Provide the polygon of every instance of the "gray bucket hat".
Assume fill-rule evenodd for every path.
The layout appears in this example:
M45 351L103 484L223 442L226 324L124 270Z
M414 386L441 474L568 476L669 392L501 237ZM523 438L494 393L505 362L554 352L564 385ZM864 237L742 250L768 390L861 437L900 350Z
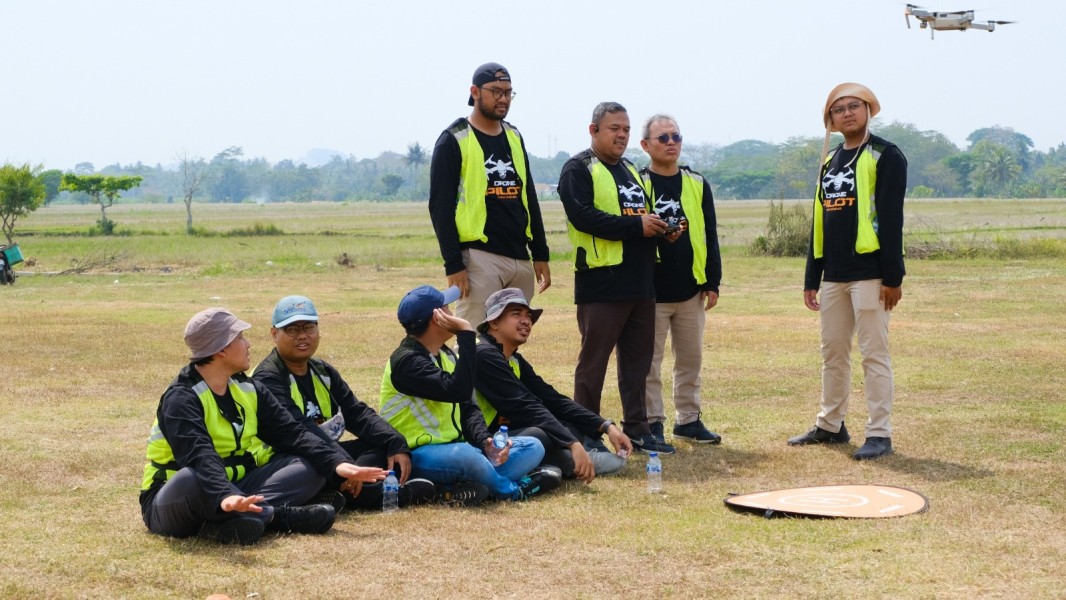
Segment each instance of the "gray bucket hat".
M493 293L486 301L486 319L477 326L477 330L481 333L486 333L489 323L499 317L510 304L517 304L528 307L532 314L531 318L533 323L537 322L544 309L533 309L529 304L522 291L517 288L506 288Z

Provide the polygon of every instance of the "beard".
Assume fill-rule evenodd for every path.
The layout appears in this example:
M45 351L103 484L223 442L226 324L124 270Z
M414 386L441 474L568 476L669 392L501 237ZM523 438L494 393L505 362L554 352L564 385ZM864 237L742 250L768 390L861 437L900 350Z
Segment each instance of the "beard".
M502 115L497 114L494 108L492 109L487 108L480 97L476 101L476 108L482 116L488 119L496 121L502 121L506 116L509 111L509 106Z

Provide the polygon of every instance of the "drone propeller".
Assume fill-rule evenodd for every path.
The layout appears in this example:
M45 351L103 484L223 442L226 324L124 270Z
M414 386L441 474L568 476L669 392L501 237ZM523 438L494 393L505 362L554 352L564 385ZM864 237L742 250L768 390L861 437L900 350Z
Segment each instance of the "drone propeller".
M1017 23L1013 21L1005 21L999 20L1001 21L989 21L989 23L998 24L996 25L1010 24Z

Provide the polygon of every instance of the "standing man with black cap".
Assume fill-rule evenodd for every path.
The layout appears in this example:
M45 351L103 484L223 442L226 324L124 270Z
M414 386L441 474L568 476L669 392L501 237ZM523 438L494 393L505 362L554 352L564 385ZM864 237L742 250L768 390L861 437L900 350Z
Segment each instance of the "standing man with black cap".
M823 111L827 142L831 131L841 132L845 141L825 157L816 191L812 229L804 283L804 303L811 310L821 313L822 399L815 426L807 433L788 439L790 445L849 442L850 437L844 424L851 387L851 343L856 334L863 359L864 393L868 408L865 444L852 456L856 459L871 459L892 453L890 418L894 388L888 338L889 314L902 298L902 281L905 274L903 255L903 208L907 177L907 162L902 152L892 143L869 133L870 120L879 113L880 104L870 89L858 83L841 83L830 92Z
M494 292L507 287L517 287L531 299L536 282L538 294L550 287L549 253L538 201L522 136L505 118L515 95L508 70L498 63L485 63L474 71L468 104L474 108L469 117L456 119L437 139L431 160L429 210L440 247L449 286L457 286L461 293L455 315L473 324L484 320L484 301Z

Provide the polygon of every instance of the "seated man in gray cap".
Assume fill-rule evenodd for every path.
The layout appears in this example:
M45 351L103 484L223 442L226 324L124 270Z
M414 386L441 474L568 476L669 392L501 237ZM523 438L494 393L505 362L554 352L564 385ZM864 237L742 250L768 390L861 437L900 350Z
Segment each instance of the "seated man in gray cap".
M405 439L370 407L359 400L337 370L330 363L315 357L321 338L319 315L312 301L304 296L293 295L282 298L273 311L271 334L275 347L256 368L252 378L267 387L276 398L295 407L318 427L312 428L330 443L336 443L360 466L371 466L395 471L400 483L400 506L428 501L435 496L435 486L427 479L410 478L411 469L410 452ZM362 487L355 496L343 495L348 506L380 510L382 506L382 483L374 483ZM336 477L327 490L335 490L344 481ZM345 430L357 438L339 441Z
M398 306L397 316L407 335L390 357L381 384L381 413L405 438L411 450L413 474L434 481L447 497L454 494L456 504L475 505L489 495L501 500L524 500L535 494L555 488L561 483L561 474L557 468L539 468L545 449L537 439L522 436L510 438L510 445L496 446L473 396L477 360L474 328L465 320L453 315L447 305L458 299L459 291L455 285L442 292L429 286L422 286L407 293ZM459 355L445 344L454 336L458 338Z
M476 383L478 402L491 430L507 425L513 434L531 436L540 440L545 448L545 462L559 467L565 477L575 477L587 483L597 475L613 474L625 467L625 457L633 451L631 441L614 423L579 405L543 380L517 350L528 341L532 327L540 317L543 309L532 309L520 289L506 288L491 295L486 302L486 320L477 327L481 335L477 348L477 374ZM619 454L607 452L599 439L605 433Z
M251 326L222 308L211 308L194 315L186 326L184 339L191 352L190 361L162 394L149 437L140 500L143 519L151 532L176 537L204 536L226 543L250 544L258 541L266 529L305 533L324 533L332 527L336 510L329 504L302 505L316 495L330 475L343 478L348 489L385 478L385 470L354 465L350 458L312 432L294 411L281 404L267 389L243 374L250 366L249 355L250 345L242 333Z

